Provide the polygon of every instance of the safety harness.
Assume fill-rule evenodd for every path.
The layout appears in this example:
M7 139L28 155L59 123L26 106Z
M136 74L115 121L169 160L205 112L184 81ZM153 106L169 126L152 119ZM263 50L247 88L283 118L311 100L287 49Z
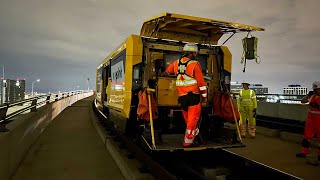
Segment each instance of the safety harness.
M309 112L312 114L320 114L320 105L316 102L316 98L313 98L317 96L313 95L312 95L309 101L309 106L313 108L312 111L309 107Z
M261 60L259 56L257 54L257 50L258 38L251 35L250 31L249 31L246 37L242 39L243 51L242 57L241 60L241 65L244 61L244 65L243 74L245 71L246 65L246 61L249 60L255 60L257 64L260 64ZM251 37L248 36L250 35Z
M181 59L179 59L178 66L178 71L176 83L176 86L187 86L196 85L197 83L196 79L191 76L190 76L187 74L186 73L187 65L192 62L194 62L194 60L190 60L190 58L188 61L184 62L181 61Z

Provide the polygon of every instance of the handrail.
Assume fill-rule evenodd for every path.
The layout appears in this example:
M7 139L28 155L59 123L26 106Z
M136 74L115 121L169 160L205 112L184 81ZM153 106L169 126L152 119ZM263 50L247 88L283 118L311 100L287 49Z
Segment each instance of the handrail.
M257 100L261 101L272 99L272 97L277 97L273 99L273 100L278 103L289 103L284 101L300 102L305 95L297 95L281 94L256 94ZM234 100L235 99L236 99L239 93L231 93ZM271 100L270 102L272 102Z
M35 112L37 109L37 107L40 107L44 105L44 104L48 104L54 101L57 101L63 99L67 97L85 93L92 91L82 90L77 90L79 91L62 92L64 93L51 94L53 93L38 96L18 101L11 103L5 103L1 105L0 106L0 132L3 132L8 131L5 127L5 125L9 122L11 122L7 120L14 118L14 117L23 113L30 110L30 112ZM26 107L20 109L10 113L11 114L7 114L9 108L16 107L14 106L22 105L26 103L30 103L31 101L31 104Z
M38 96L22 100L7 104L10 105L7 107L12 107L18 105L28 102L33 101L31 100L43 98L49 96L47 95L40 95L42 96Z

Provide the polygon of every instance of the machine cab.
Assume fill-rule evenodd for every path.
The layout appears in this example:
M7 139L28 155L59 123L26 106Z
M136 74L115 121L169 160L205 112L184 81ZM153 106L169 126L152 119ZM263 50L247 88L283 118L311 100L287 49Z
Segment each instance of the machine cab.
M201 66L204 77L208 87L208 95L209 103L213 96L215 91L223 89L226 90L230 90L232 56L229 50L226 46L217 46L218 42L223 35L232 34L240 32L257 31L261 31L265 30L262 28L234 23L215 20L171 13L164 13L161 15L149 19L144 22L140 32L140 36L147 37L144 42L146 48L144 50L147 58L145 63L149 66L146 73L149 79L155 79L157 82L158 106L173 106L177 105L177 94L175 84L175 76L169 77L161 77L159 71L163 70L174 60L181 58L181 54L184 44L188 42L196 42L199 48L199 53L197 59Z

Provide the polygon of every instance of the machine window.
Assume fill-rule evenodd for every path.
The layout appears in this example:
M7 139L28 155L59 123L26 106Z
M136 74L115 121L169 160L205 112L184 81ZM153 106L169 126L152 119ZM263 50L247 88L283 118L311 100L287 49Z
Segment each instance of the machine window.
M202 72L205 76L206 75L207 65L207 57L208 59L207 55L202 54L198 54L197 58L196 59L200 64L202 68Z
M97 93L100 93L101 89L102 75L103 71L103 67L101 67L98 69L97 76Z
M142 63L140 63L133 66L132 84L132 89L135 90L136 90L142 87Z
M167 55L166 53L164 57L165 61L165 65L166 67L170 65L173 61L178 59L181 58L181 54L179 53L168 53ZM207 70L207 60L208 56L204 54L198 54L198 55L196 59L200 64L201 65L203 74L205 75Z
M113 84L114 85L118 83L122 83L124 82L125 70L126 51L125 49L124 50L114 57L111 61L111 76Z
M142 63L138 63L140 64L137 64L133 66L133 81L139 83L140 83L140 82L142 78L142 72L141 74L142 70Z
M170 65L173 61L178 59L181 58L181 54L179 53L168 53L164 55L165 65L166 67Z

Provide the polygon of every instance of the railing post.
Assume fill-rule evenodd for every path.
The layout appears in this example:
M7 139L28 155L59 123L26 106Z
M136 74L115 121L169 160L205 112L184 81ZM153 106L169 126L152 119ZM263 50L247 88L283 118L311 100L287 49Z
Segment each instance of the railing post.
M46 100L46 104L49 104L50 102L51 94L47 96Z
M6 123L6 117L7 111L9 107L9 106L6 102L4 105L6 106L1 107L0 112L0 132L5 132L10 131L5 127Z
M34 106L31 108L31 112L36 112L37 111L36 107L37 109L36 104L37 106L37 100L39 99L35 98L37 99L32 100L31 106Z

